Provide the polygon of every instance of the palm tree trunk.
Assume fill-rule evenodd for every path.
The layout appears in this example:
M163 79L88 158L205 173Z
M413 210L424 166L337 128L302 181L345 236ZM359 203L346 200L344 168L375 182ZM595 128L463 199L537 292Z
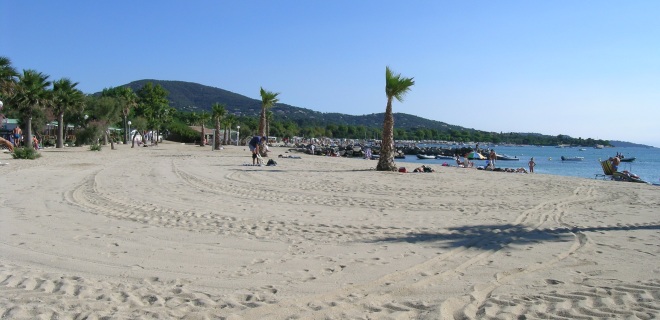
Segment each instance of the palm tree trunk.
M214 150L218 150L220 147L220 123L219 119L217 119L215 124L214 141Z
M108 144L109 136L108 132L109 130L110 129L106 129L106 131L104 135L103 136L103 141L102 145L104 145L104 146Z
M394 125L394 121L392 111L392 98L388 96L388 100L385 115L382 138L380 156L378 164L376 169L379 171L396 171L397 168L394 162L393 129Z
M63 148L64 146L64 124L63 119L64 113L62 112L58 114L58 126L57 139L56 148Z
M200 146L205 146L204 139L205 141L205 128L204 124L202 124L201 129L201 133Z
M31 116L27 117L27 118L25 131L26 133L23 138L24 138L23 143L24 147L29 149L33 149L32 140L33 140L32 135L32 128L31 126L32 118Z
M123 126L124 130L122 131L124 132L123 137L123 143L124 145L127 144L128 139L129 135L128 128L127 120L127 116L125 112L124 111L123 118Z
M266 117L266 111L265 107L262 107L260 118L259 129L259 136L263 136L265 135Z

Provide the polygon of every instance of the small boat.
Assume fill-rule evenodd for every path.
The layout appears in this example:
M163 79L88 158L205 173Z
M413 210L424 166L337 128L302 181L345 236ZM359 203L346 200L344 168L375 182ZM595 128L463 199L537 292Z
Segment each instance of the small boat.
M516 161L521 160L516 156L512 156L504 154L498 154L497 156L497 160L512 161Z
M573 157L569 157L561 156L561 160L564 161L583 161L584 159L584 157L579 157L575 156Z
M417 155L418 159L435 159L435 155L418 154Z
M397 159L404 159L406 158L405 154L395 154L394 158Z
M436 159L447 160L455 160L455 157L454 156L440 155L436 155L435 157Z
M620 158L620 161L623 162L632 162L637 158L635 157L629 157L631 158L623 157L625 158Z

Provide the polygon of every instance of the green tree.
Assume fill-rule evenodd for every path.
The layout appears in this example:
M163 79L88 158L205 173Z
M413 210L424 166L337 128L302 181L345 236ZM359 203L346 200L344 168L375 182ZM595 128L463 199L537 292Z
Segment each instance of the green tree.
M120 99L120 102L122 106L122 114L123 136L122 140L125 145L129 138L129 134L128 118L131 110L137 106L138 98L137 94L129 87L113 87L102 90L101 97L112 97Z
M64 148L64 135L65 129L64 116L67 111L79 111L83 109L85 104L85 97L82 91L75 88L78 84L77 82L73 82L67 78L63 78L53 82L53 112L57 117L58 126L56 148Z
M90 97L89 102L89 111L90 111L93 124L99 128L104 140L102 144L107 145L108 141L111 143L111 149L114 149L114 140L110 133L110 125L119 122L121 118L123 106L122 99L117 97Z
M261 137L266 135L266 122L267 124L266 113L267 109L271 107L279 101L277 97L280 94L264 90L261 86L260 93L262 101L260 118L259 121L259 126L258 133Z
M136 115L143 116L147 119L149 128L155 131L155 144L158 144L158 138L162 125L170 119L173 112L169 106L168 93L160 84L154 85L150 81L137 91L138 101L138 106L136 109Z
M212 112L212 116L214 123L215 128L214 135L214 150L219 150L220 146L220 126L224 117L226 116L227 112L225 105L216 102L211 106Z
M24 70L22 74L18 76L18 81L13 95L10 100L19 113L23 121L25 134L24 137L25 148L33 149L32 140L32 121L33 117L38 116L42 113L45 108L52 104L52 92L47 88L52 84L47 80L49 76L34 70Z
M397 169L394 162L394 152L395 152L393 135L394 125L392 106L392 101L394 97L401 103L405 94L409 92L411 88L415 83L413 78L402 78L400 74L394 74L388 66L386 69L386 82L385 91L387 98L387 104L383 124L382 141L379 161L376 169L380 171L396 171Z

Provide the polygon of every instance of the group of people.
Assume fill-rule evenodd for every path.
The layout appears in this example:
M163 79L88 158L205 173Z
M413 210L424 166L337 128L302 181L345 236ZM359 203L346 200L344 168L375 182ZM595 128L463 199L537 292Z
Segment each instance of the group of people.
M497 159L497 155L494 149L491 149L488 155L486 167L479 167L487 170L493 171L497 169L495 165ZM474 163L469 160L468 154L464 154L462 157L456 156L456 163L458 167L469 168L474 167ZM528 163L529 173L534 173L534 168L536 165L533 156ZM528 173L524 168L514 169L515 172L523 172ZM498 170L501 171L507 171L505 170Z

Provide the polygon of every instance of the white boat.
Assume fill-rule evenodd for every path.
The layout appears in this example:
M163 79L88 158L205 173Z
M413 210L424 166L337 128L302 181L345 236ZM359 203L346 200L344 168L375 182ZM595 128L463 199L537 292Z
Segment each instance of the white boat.
M516 161L521 160L516 156L512 156L504 154L498 154L497 156L497 160L512 161Z
M564 161L583 161L584 159L584 157L577 157L579 156L569 157L561 156L561 160Z
M435 157L436 159L447 160L455 160L455 157L451 156L441 155L436 155Z
M418 159L435 159L435 155L418 154L417 155Z

